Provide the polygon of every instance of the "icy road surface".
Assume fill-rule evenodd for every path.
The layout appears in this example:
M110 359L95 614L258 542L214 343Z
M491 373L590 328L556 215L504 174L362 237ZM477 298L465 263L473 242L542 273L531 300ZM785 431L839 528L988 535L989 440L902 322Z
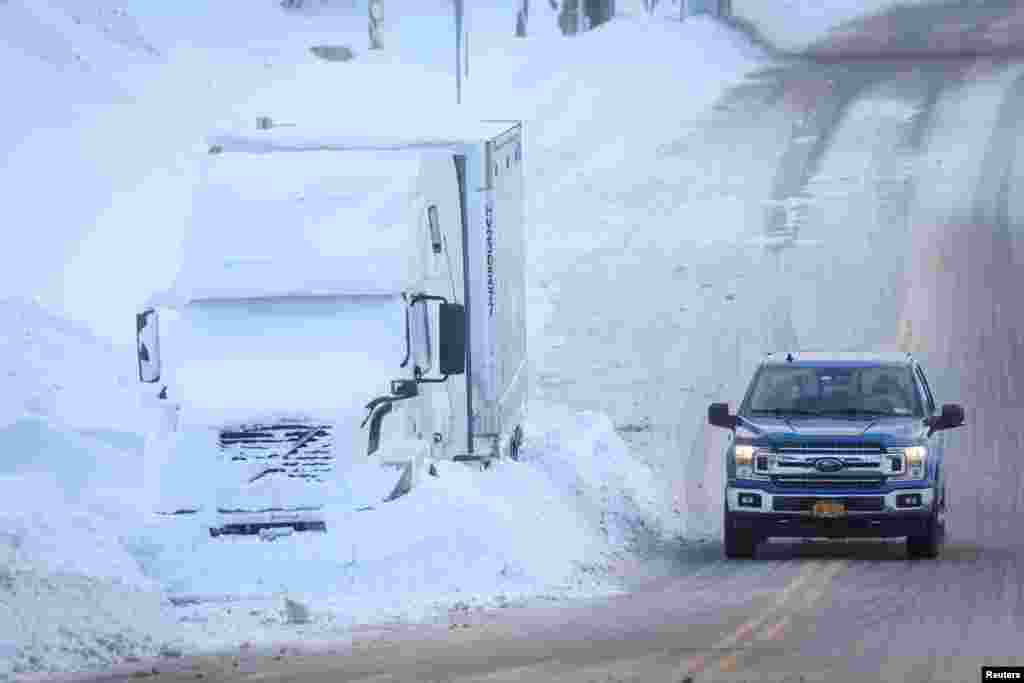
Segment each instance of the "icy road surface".
M725 97L704 122L649 155L628 156L634 186L617 174L596 172L573 190L616 219L601 226L561 226L597 231L590 249L576 250L540 278L554 294L547 335L553 342L537 353L537 372L546 397L605 411L669 482L689 482L676 496L686 508L689 536L707 536L707 542L658 550L675 572L628 595L560 611L524 610L469 614L454 627L409 627L323 652L254 652L161 663L150 680L204 680L399 681L700 681L975 681L982 665L1024 664L1024 493L1020 286L1024 261L1023 165L1024 67L993 59L925 63L780 64ZM912 349L925 363L940 402L964 403L968 425L951 434L949 542L939 561L908 562L900 543L848 542L769 543L754 562L724 562L718 542L724 436L703 426L707 402L736 401L761 347L788 344L847 348L869 346ZM913 35L950 29L939 14L900 13L887 28ZM714 239L696 243L674 227L697 221L715 224ZM717 162L697 176L683 160L697 155Z

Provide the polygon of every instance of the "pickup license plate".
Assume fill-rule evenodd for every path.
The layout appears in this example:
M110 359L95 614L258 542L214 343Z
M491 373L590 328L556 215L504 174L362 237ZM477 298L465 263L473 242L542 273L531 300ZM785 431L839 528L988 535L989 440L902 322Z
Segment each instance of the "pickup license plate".
M845 515L846 511L845 505L841 503L829 501L819 501L814 504L813 511L813 515L819 517L839 517Z

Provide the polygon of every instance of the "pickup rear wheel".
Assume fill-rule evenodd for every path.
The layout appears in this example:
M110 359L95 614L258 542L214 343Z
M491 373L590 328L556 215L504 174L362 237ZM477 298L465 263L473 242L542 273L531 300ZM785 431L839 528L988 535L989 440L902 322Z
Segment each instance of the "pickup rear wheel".
M925 534L907 537L907 552L909 557L913 559L935 559L939 554L943 538L943 529L939 522L937 512L928 518Z

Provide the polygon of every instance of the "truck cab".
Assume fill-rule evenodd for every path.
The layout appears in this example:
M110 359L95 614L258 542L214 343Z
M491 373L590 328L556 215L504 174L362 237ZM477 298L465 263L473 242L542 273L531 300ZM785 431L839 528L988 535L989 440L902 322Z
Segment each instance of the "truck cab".
M909 557L937 558L944 538L947 491L944 462L947 431L965 424L964 409L958 404L945 404L939 409L922 365L909 354L821 353L769 354L758 366L735 415L724 402L709 405L708 424L731 431L726 454L723 532L726 557L753 557L760 542L772 537L801 538L905 538Z
M503 456L518 457L527 391L521 122L451 120L419 130L365 127L339 132L336 122L277 127L265 119L254 128L220 131L209 136L174 283L149 297L135 316L139 381L162 409L163 421L146 442L147 480L159 513L203 513L212 535L258 533L274 527L325 531L328 502L361 509L406 495L438 460L490 462Z

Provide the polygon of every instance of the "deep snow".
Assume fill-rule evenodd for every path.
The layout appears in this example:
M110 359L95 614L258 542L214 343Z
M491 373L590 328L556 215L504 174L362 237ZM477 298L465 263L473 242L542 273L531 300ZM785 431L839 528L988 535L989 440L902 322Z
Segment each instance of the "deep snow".
M630 544L662 526L651 472L632 457L606 417L535 404L521 461L497 464L486 472L447 462L408 496L385 505L367 494L380 467L345 479L355 489L335 491L328 509L328 534L291 534L271 541L257 538L210 538L202 515L153 515L142 479L142 434L70 427L54 415L25 413L0 434L4 452L36 453L33 459L6 461L0 484L3 500L19 502L0 512L0 550L4 567L0 582L1 642L6 645L5 667L12 671L71 670L107 665L128 657L151 657L167 651L195 651L300 638L342 638L352 625L395 620L444 619L453 603L471 607L523 604L533 601L610 594L619 591ZM309 624L290 624L283 599L295 600L309 610ZM103 357L86 343L64 343L68 355ZM96 394L117 395L119 385L95 383ZM538 543L537 538L558 538L558 543Z
M473 12L472 77L466 84L466 106L526 119L529 256L529 340L541 386L530 405L523 458L485 471L445 464L409 496L382 506L367 498L368 487L334 492L327 534L293 534L272 540L208 537L201 515L152 515L152 464L142 456L147 435L165 418L150 399L138 395L128 320L145 294L171 282L202 137L214 123L246 122L263 113L285 121L323 116L342 93L364 93L375 84L377 102L342 97L345 112L404 111L455 93L449 60L441 51L405 38L423 33L418 14L407 13L393 31L401 48L339 66L320 63L305 50L309 42L345 38L360 47L365 26L344 11L281 20L281 10L223 3L204 27L185 15L134 22L134 7L86 11L56 2L4 4L5 34L29 27L43 37L3 45L11 71L51 84L2 141L9 151L4 183L25 191L12 193L14 213L48 228L7 256L9 292L44 293L51 304L94 325L101 339L22 297L5 302L0 317L10 389L3 394L0 448L15 455L0 466L1 500L19 500L0 514L0 670L74 670L178 648L197 650L294 639L342 638L353 625L399 619L446 619L453 605L503 605L615 593L661 569L650 562L652 547L670 547L687 527L678 484L686 454L643 451L655 396L636 397L626 384L609 401L644 404L623 424L579 401L544 400L585 373L625 370L635 386L643 367L629 368L630 345L615 348L592 338L584 353L570 342L590 311L565 315L559 301L585 278L565 274L576 267L601 274L601 254L623 248L638 265L661 250L656 234L695 215L715 216L715 223L691 227L669 255L704 245L685 276L698 290L680 324L651 311L663 330L703 330L674 347L673 369L690 377L686 408L698 423L716 373L741 350L717 342L736 320L712 302L709 292L747 292L735 274L713 268L752 228L748 205L762 199L730 179L722 159L693 155L710 105L762 57L734 33L702 17L680 24L631 14L571 42L555 33L544 2L534 4L535 37L516 41L504 9L482 8ZM699 177L683 202L657 176ZM309 607L310 624L290 624L282 604L286 597ZM65 202L43 201L44 190L76 186ZM68 42L87 55L91 70L75 69ZM212 29L217 19L235 18L236 36ZM635 126L638 103L659 102L643 109L643 125ZM703 64L700 71L679 69L680 64ZM583 368L601 353L604 365ZM619 275L638 272L621 263Z

